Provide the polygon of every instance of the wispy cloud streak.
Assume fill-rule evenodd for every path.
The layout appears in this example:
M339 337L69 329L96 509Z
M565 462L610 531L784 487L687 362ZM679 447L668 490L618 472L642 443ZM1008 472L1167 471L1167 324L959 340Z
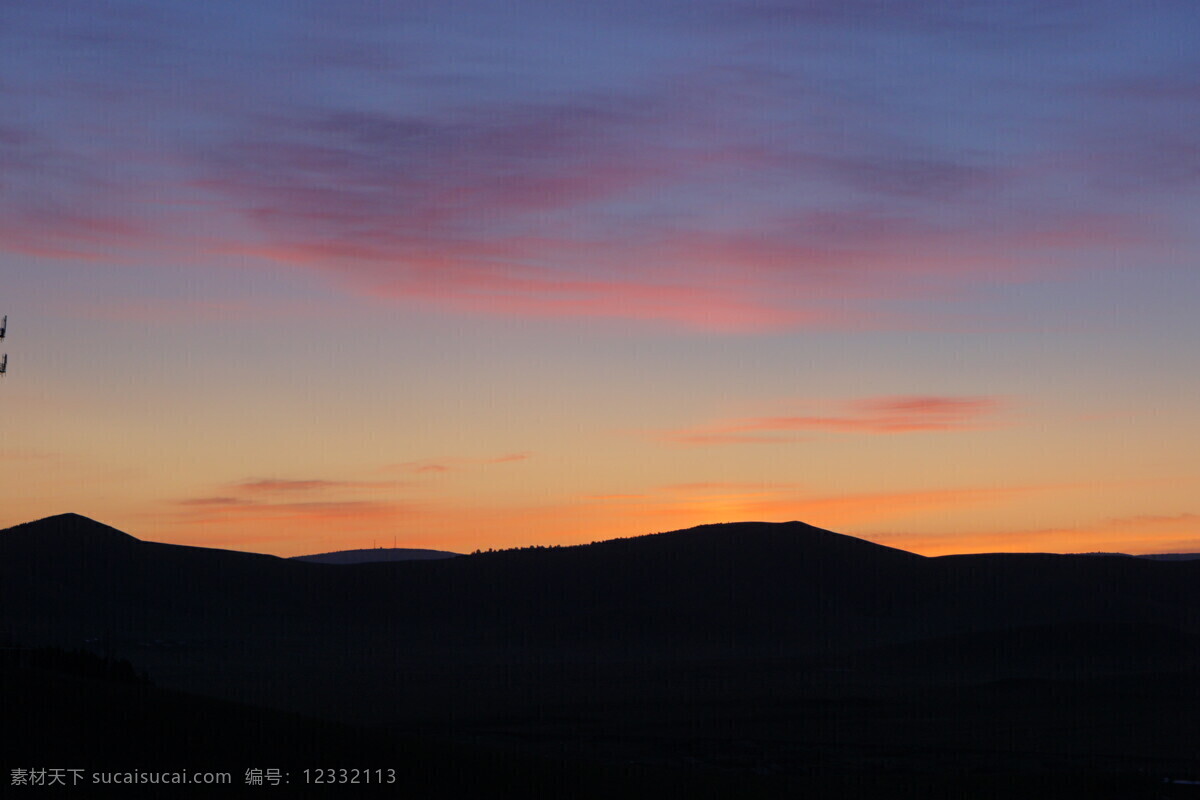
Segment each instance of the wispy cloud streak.
M719 444L764 443L794 441L796 432L821 432L879 434L892 434L924 432L968 431L994 427L997 423L993 415L1005 405L998 397L898 396L860 400L847 404L846 412L836 415L796 415L747 418L711 423L665 433L660 436L666 441L687 444Z
M490 457L457 457L435 458L391 464L383 467L383 471L422 474L436 474L496 464L503 464L524 461L532 457L532 453L524 452L519 452Z
M919 533L892 533L875 537L881 542L929 555L990 552L1042 552L1075 553L1116 552L1131 554L1182 552L1191 553L1200 552L1200 515L1186 512L1177 514L1148 514L1104 519L1076 526L1004 530L994 531L961 530L945 535L931 535Z
M26 5L13 12L0 44L13 62L0 92L18 110L0 126L0 247L40 257L126 260L237 253L269 259L278 269L312 271L348 293L466 315L633 320L715 332L903 325L905 302L933 299L945 307L997 283L1042 281L1193 239L1173 222L1175 203L1195 185L1194 121L1185 107L1197 89L1192 73L1165 58L1136 69L1139 41L1121 41L1123 60L1108 60L1108 34L1141 20L1113 5L1083 16L1080 4L863 2L745 3L692 3L683 18L671 2L626 7L582 40L578 9L515 3L504 16L477 2L450 9L332 11L333 5L245 6L210 16L178 4L138 4L120 26L85 3ZM498 34L541 30L526 48L494 50L477 26ZM845 55L869 48L924 55L896 60L891 70ZM1186 4L1165 3L1163 12L1180 31L1195 15ZM617 68L611 47L628 39L632 48ZM1006 53L1018 45L1029 61L1016 66ZM1077 52L1059 46L1068 33Z

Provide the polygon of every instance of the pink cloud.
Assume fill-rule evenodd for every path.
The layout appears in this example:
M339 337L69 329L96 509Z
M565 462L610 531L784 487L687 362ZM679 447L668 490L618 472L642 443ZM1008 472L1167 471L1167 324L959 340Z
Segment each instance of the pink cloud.
M6 247L47 256L99 257L136 252L249 254L316 272L357 295L465 315L631 320L705 331L752 332L802 328L848 329L910 327L914 322L888 306L896 301L959 298L981 283L1031 281L1083 261L1061 253L1147 242L1145 216L1070 206L1030 209L993 198L1044 173L984 155L914 149L896 137L865 129L844 143L799 125L788 138L768 139L734 113L762 78L713 84L711 70L702 70L684 82L718 104L698 103L695 92L653 86L623 93L581 93L566 101L498 105L479 101L436 115L287 108L232 121L221 138L155 156L171 169L145 155L117 178L33 131L0 129L0 164L42 188L54 203L9 190L0 200L10 225L0 233ZM241 309L220 304L190 310L200 316L237 315ZM781 181L797 188L787 197L774 196ZM157 320L153 309L118 312ZM838 103L813 89L814 102Z
M995 426L988 418L1003 407L1002 399L993 397L898 396L866 399L847 403L847 411L837 415L807 415L748 418L717 422L668 432L661 437L667 441L688 444L722 444L796 441L792 433L802 431L821 431L847 433L888 434L920 432L977 430Z
M0 223L0 239L3 249L33 256L90 261L102 259L107 252L124 249L132 242L138 241L147 235L147 229L128 220L96 216L89 213L51 212L41 211L35 214L15 214Z
M511 463L527 460L532 457L532 453L524 452L505 454L493 457L454 457L420 460L387 465L384 470L421 474L421 473L444 473L483 465Z
M1117 552L1131 554L1175 552L1200 552L1200 515L1191 512L1170 515L1150 514L1104 519L1076 526L983 532L957 531L952 534L934 535L915 533L895 533L872 537L889 544L929 555L999 552L1047 552L1072 553Z
M246 501L246 500L230 496L214 496L210 497L204 497L188 498L175 501L175 505L188 506L201 506L224 507L243 505L253 501Z
M460 313L549 318L613 318L663 322L700 330L729 331L754 331L783 329L813 324L831 318L832 314L783 308L740 292L691 286L629 281L572 280L561 277L516 279L486 271L455 277L437 276L430 280L401 280L372 287L371 293L377 296L419 299Z
M224 485L229 494L193 497L174 500L171 504L189 509L189 519L199 515L206 518L212 514L251 513L255 515L271 515L296 512L305 509L344 508L368 508L377 501L346 500L339 497L339 493L346 492L395 490L409 485L398 481L356 481L317 479L287 479L263 478L246 480ZM316 496L316 500L302 499L310 496Z
M400 483L385 481L349 481L314 479L252 479L232 485L239 491L252 493L307 492L337 489L389 489L404 486Z
M533 455L530 453L513 453L493 458L488 460L488 463L506 463L520 461L529 459Z
M245 546L260 540L287 538L302 531L317 531L322 533L356 531L379 532L400 521L424 513L417 504L363 500L311 502L262 503L233 499L229 502L219 502L220 498L208 498L213 502L189 503L175 515L174 523L205 528L205 541L211 541L211 531L223 528L233 528L234 534L229 540Z
M700 330L763 331L805 327L850 328L895 326L901 320L878 306L886 300L928 297L933 276L939 293L952 295L980 280L1025 280L1045 274L1046 260L1019 251L1103 244L1128 220L1056 211L931 215L906 204L913 196L944 204L950 195L1017 177L992 166L904 154L893 142L864 140L848 153L796 152L755 142L735 125L690 147L680 146L676 128L710 123L712 113L670 96L584 97L574 103L467 111L455 117L428 119L364 113L324 115L301 121L280 119L208 153L206 188L240 205L265 235L264 243L229 242L226 248L320 270L358 293L389 300L412 300L459 314L642 320ZM894 201L867 200L790 214L743 203L731 220L699 204L734 174L753 183L780 171L799 185L839 182ZM620 213L621 202L653 197L663 217Z
M173 510L161 516L172 524L203 532L188 535L188 540L210 545L222 542L236 543L240 549L256 547L256 543L276 543L286 540L325 540L345 534L377 534L427 512L420 502L394 499L396 490L409 487L409 483L391 480L381 481L342 480L319 478L253 478L223 485L224 493L178 499L170 502ZM324 549L339 549L335 543Z
M983 231L934 225L901 216L846 210L814 213L741 231L637 230L628 241L522 235L495 236L484 242L445 231L440 224L419 233L403 229L366 231L352 239L284 236L271 245L227 245L224 249L322 270L361 294L388 300L410 300L456 313L551 318L615 318L650 321L701 330L754 332L796 328L852 328L909 327L899 315L878 307L887 300L928 298L936 277L936 292L944 297L960 294L979 280L1017 282L1042 276L1047 264L1025 251L1127 245L1143 241L1145 232L1125 219L1083 216L1009 221L1007 229Z
M415 464L411 465L411 471L418 473L440 473L450 471L451 467L447 465L438 463L430 463L426 464Z
M485 244L463 241L429 239L393 233L372 241L298 241L282 246L226 248L280 262L313 267L332 275L361 294L390 301L410 301L462 314L551 318L616 318L659 322L694 329L724 331L759 331L800 327L837 326L864 314L842 310L794 307L780 301L754 272L753 265L727 263L706 271L702 261L677 248L675 253L653 244L617 244L554 238L516 236L496 239ZM550 267L535 263L548 261L562 266Z
M763 491L781 488L795 488L796 484L756 482L719 481L700 481L686 483L672 484L660 487L663 491L676 492L742 491Z
M715 432L680 430L666 433L662 438L673 443L704 445L737 444L773 444L783 442L798 442L804 439L790 435L746 433L735 431Z

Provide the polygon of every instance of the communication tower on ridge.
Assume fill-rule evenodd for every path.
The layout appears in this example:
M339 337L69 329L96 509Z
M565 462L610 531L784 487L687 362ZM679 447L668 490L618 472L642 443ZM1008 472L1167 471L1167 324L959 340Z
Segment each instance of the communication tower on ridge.
M7 326L7 315L4 315L2 321L0 321L0 339L5 338ZM7 370L7 354L5 353L0 360L0 375L6 374Z

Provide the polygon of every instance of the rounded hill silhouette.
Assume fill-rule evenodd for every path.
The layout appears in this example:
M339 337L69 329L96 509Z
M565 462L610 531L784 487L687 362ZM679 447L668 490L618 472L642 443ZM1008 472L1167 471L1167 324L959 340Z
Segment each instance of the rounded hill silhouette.
M63 514L0 532L0 634L21 645L100 650L151 674L159 686L356 724L499 738L517 748L580 747L623 762L633 758L685 765L764 764L805 774L817 763L853 772L888 748L897 767L936 775L952 757L968 768L1022 769L1074 749L1070 769L1087 769L1113 753L1191 764L1200 709L1200 562L1042 554L992 554L928 558L801 523L729 523L567 547L530 547L441 559L353 564L335 568L272 556L142 541L78 514ZM69 690L61 679L37 675L43 694ZM1014 730L1023 731L1020 746L1035 762L1012 752Z
M12 527L0 533L0 539L6 552L14 556L18 550L40 551L44 552L56 549L78 551L109 547L125 547L138 543L138 539L117 529L76 513L63 513Z

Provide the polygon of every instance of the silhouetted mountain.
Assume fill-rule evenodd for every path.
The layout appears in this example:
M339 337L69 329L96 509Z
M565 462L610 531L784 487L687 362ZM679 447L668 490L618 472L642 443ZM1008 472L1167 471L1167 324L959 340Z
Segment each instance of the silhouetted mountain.
M159 686L361 724L566 756L797 774L856 773L894 767L919 772L1191 770L1200 738L1200 562L1037 554L999 554L927 558L799 523L733 523L569 547L534 547L440 559L354 564L334 569L296 559L143 542L74 514L0 531L0 633L27 646L88 647L147 671Z
M0 574L8 607L26 609L16 625L40 623L47 632L154 641L259 630L334 630L368 639L395 637L436 647L589 648L599 653L623 652L802 655L925 640L944 635L1050 624L1118 622L1172 626L1188 634L1200 633L1196 612L1200 591L1194 563L1029 554L1000 554L927 558L798 523L734 523L577 546L507 550L439 560L357 564L334 572L300 561L246 553L143 542L77 515L63 515L0 532Z
M32 556L37 557L57 550L61 552L93 551L103 548L117 548L139 542L135 538L123 532L75 513L65 513L11 527L0 532L4 537L5 550L11 557Z
M1167 561L1181 561L1200 560L1200 553L1164 553L1160 554L1148 554L1137 556L1138 558Z
M1081 554L1091 556L1111 556L1166 561L1179 561L1200 560L1200 553L1170 553L1150 554L1132 555L1123 553L1107 552L1094 552Z
M294 560L328 564L353 564L383 562L417 560L430 560L452 558L461 554L446 551L405 548L371 548L339 551L317 554L290 557Z

